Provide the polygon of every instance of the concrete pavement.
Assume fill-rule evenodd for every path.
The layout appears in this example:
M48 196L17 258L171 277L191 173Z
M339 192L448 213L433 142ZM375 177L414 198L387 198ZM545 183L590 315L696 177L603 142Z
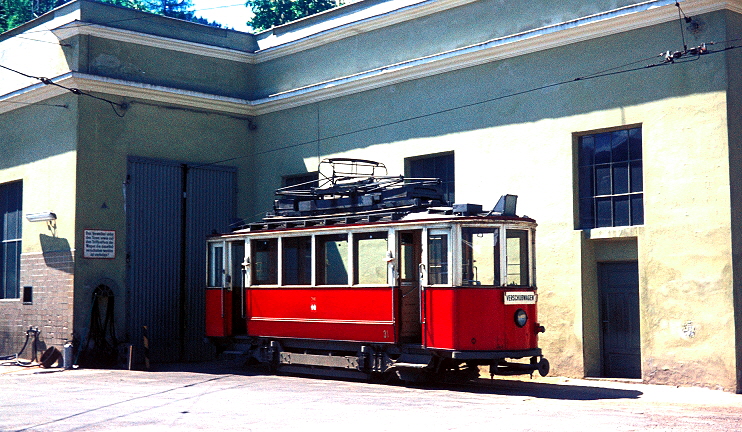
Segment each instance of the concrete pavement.
M167 427L182 430L239 430L244 431L351 430L355 431L430 430L491 431L495 429L548 431L643 430L667 430L698 431L742 430L742 396L715 390L599 380L581 380L556 377L495 380L483 379L474 384L445 386L397 386L264 374L259 370L247 370L225 361L161 366L152 372L116 370L0 367L0 431L153 430Z

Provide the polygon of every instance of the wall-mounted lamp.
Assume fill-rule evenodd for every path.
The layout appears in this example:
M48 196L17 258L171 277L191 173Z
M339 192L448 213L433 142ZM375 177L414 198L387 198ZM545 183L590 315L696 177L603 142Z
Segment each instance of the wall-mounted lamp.
M43 212L26 214L26 219L30 222L44 222L55 221L57 218L56 214L50 211L46 211L48 212Z

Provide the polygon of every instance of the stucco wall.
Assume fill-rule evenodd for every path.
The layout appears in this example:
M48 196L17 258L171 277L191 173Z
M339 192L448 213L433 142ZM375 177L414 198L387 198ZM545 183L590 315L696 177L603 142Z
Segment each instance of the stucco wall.
M371 31L354 32L354 36L257 64L256 76L260 85L257 96L262 97L272 94L413 59L435 54L579 18L641 2L628 0L578 1L558 2L538 0L515 1L486 0L474 2ZM300 21L275 30L275 33L293 31L299 33L304 22ZM268 37L261 33L258 38Z
M456 201L493 205L502 193L519 194L519 212L538 220L537 255L540 295L540 319L547 329L540 342L557 375L583 376L595 368L595 333L597 311L584 310L583 296L595 291L596 277L582 277L583 266L595 266L596 258L589 239L625 238L636 244L640 273L643 379L652 382L705 385L734 389L735 361L733 350L718 350L720 346L734 346L734 313L732 302L731 243L725 58L723 54L708 55L695 62L647 69L552 87L500 100L505 95L579 77L641 59L636 68L659 62L651 57L657 53L681 48L676 22L394 85L257 118L262 126L256 136L254 213L270 208L272 190L280 184L280 176L315 169L318 158L337 155L376 159L386 163L392 173L403 173L405 157L449 151L456 153ZM594 231L588 235L576 229L574 164L576 133L639 125L643 129L645 226L635 228ZM726 32L724 12L702 16L704 25L699 33L687 35L689 47L707 40L722 40ZM586 343L592 347L587 355L590 365L584 365L583 348ZM692 338L682 331L690 325L694 330Z
M733 262L732 266L733 278L735 321L737 368L737 392L742 392L742 223L739 223L742 219L742 113L742 80L738 74L730 73L729 79L727 116L729 127L729 168L731 208L732 252ZM728 39L735 38L742 30L742 17L734 14L728 14ZM729 71L736 71L742 69L742 52L735 50L728 53L727 58Z
M73 283L72 271L74 247L76 144L76 97L64 95L47 101L45 105L26 106L0 116L0 146L3 150L3 156L0 160L0 183L23 180L23 214L52 211L57 215L57 220L48 225L46 222L29 222L24 218L22 227L21 286L33 286L33 304L22 304L21 299L0 300L0 352L4 355L17 352L22 346L26 330L31 326L39 328L41 341L46 344L60 346L71 336L73 309L71 300Z

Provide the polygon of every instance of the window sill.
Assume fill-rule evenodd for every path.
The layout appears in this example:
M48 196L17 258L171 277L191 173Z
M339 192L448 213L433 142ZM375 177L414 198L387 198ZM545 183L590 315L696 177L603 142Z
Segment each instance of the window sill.
M583 233L586 239L603 239L626 238L635 238L640 236L643 232L643 225L636 226L610 227L587 229L582 230Z

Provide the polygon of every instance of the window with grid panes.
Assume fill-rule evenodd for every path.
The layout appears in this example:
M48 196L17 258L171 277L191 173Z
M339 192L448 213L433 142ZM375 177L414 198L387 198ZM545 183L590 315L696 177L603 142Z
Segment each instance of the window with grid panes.
M22 181L0 184L0 299L14 299L20 297L20 264L22 229Z
M445 200L450 204L454 204L455 194L455 185L454 156L453 152L444 154L425 156L407 159L407 164L409 172L409 177L416 178L440 178L443 189Z
M644 223L643 199L642 144L641 127L581 136L578 140L579 225L580 229L639 225Z

